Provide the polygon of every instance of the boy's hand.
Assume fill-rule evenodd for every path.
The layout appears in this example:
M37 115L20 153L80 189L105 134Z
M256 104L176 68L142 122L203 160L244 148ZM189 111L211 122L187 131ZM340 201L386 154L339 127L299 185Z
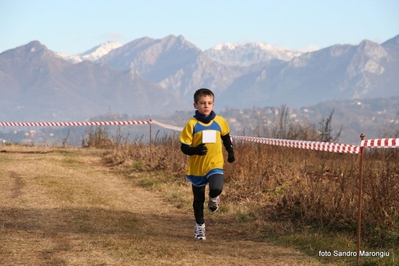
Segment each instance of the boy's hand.
M233 151L229 151L231 152L228 152L228 157L227 161L230 163L233 163L235 160L234 152Z
M193 147L193 153L197 155L202 156L206 155L208 150L206 146L205 147L205 143L203 143L195 147Z

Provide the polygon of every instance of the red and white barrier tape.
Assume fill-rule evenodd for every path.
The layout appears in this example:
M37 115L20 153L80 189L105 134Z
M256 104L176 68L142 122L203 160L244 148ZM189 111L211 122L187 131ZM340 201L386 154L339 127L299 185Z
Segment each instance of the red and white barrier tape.
M358 145L342 144L338 143L320 142L313 141L291 140L280 139L264 138L254 137L236 136L232 136L233 138L242 140L271 145L288 147L305 149L325 151L331 152L342 153L349 153L358 154L360 149Z
M151 121L97 121L91 121L89 122L0 122L0 126L54 126L94 126L113 125L130 125L147 124L151 124Z
M362 140L361 143L361 147L374 148L399 148L399 138L381 138L383 139L378 139Z
M232 135L231 138L236 139L271 145L289 147L324 151L342 153L347 153L358 154L360 150L360 147L373 148L399 148L399 138L388 138L378 139L362 140L360 146L347 144L311 141L278 139L254 137L238 136ZM154 124L164 128L178 131L182 131L183 128L159 122L154 120L148 121L101 121L79 122L0 122L0 126L92 126L115 125L131 125Z
M153 120L152 119L152 123L161 127L168 129L170 129L178 131L182 131L184 129L181 127L179 127L171 125L166 124Z
M332 152L343 153L349 153L358 154L360 149L358 145L341 144L337 143L319 142L311 141L291 140L275 139L265 138L251 137L239 136L231 135L232 138L241 140L272 145L289 147L307 149L326 151ZM155 124L161 127L174 130L181 131L183 128L170 125L162 123L152 120L153 124Z
M316 150L332 152L341 153L345 153L358 154L360 151L360 147L374 148L379 148L383 147L390 148L399 148L399 139L376 139L366 140L362 141L360 146L359 145L343 144L339 143L319 142L314 141L292 140L253 137L239 136L231 135L232 139L236 139L271 145L289 147ZM167 124L161 123L157 121L152 120L152 123L164 128L173 130L182 131L183 128Z

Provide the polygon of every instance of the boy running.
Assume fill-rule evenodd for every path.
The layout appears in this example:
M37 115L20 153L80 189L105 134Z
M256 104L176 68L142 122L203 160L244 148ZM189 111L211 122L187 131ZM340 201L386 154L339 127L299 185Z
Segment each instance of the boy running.
M205 88L201 88L194 93L194 108L196 109L194 117L189 120L180 134L181 149L183 153L190 156L186 176L188 180L192 183L193 201L194 216L196 221L194 235L195 239L206 240L205 231L204 211L205 193L206 186L209 182L209 196L208 207L211 212L215 212L219 209L220 200L219 196L222 191L224 182L223 171L224 160L222 150L222 142L228 153L228 157L227 161L231 164L235 160L233 148L229 134L230 130L229 126L224 118L215 114L213 110L214 104L214 95L212 91Z

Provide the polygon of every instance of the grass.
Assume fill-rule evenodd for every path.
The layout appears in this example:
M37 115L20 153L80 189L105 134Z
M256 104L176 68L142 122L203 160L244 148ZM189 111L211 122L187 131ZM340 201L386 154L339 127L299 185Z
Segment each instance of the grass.
M182 177L177 177L161 171L148 172L135 169L127 169L122 165L104 167L102 158L104 151L88 149L66 149L50 148L46 153L36 152L39 148L19 147L1 154L0 195L0 265L204 265L262 265L270 263L284 265L320 265L317 261L295 250L260 242L253 241L239 228L231 226L236 219L229 211L219 213L208 218L208 241L199 242L192 240L193 220L190 199L190 188ZM166 181L160 182L154 181L160 179Z
M319 251L335 251L339 252L356 251L357 214L359 163L359 156L350 154L338 154L316 151L302 150L239 142L235 144L237 162L231 165L227 164L225 168L225 189L223 193L223 203L220 215L229 217L260 241L269 241L277 245L290 246L318 259L324 263L353 264L355 258L339 256L319 257ZM399 188L397 181L399 170L398 151L392 149L369 152L365 154L363 219L362 228L361 250L389 252L390 257L361 257L363 265L399 265L395 258L399 252L398 224L396 222L399 216ZM136 169L141 177L137 177L145 188L160 192L172 202L179 202L179 205L190 207L191 197L190 189L186 189L186 194L168 193L181 187L181 178L184 174L185 158L179 150L177 139L166 137L155 141L153 148L152 163L144 166L142 162L149 161L147 147L134 145L116 148L113 154L105 158L112 161L112 156L119 158L121 168ZM141 173L153 173L162 169L162 174L150 177ZM140 169L133 166L140 161Z
M228 202L223 199L223 203L218 214L220 219L233 219L240 233L247 235L251 235L251 237L245 237L257 241L262 241L279 246L291 247L319 260L322 264L351 265L356 265L356 256L343 256L341 252L356 251L357 240L354 236L357 230L351 231L336 232L329 229L320 228L316 226L302 228L295 228L295 224L284 221L274 222L266 220L260 213L251 207L252 202L250 200L246 203ZM145 188L159 192L170 202L176 204L180 209L183 205L187 210L191 209L191 194L189 188L184 189L184 192L176 193L169 193L167 192L178 190L181 185L177 182L168 182L166 186L164 182L152 182L153 178L144 174L135 177ZM361 257L362 265L399 265L396 257L399 252L397 246L398 242L385 242L386 247L374 247L369 245L362 240L361 245L361 250L368 251L385 252L389 252L389 256L379 257ZM319 252L331 252L331 256L320 256ZM211 214L206 210L204 215L208 216ZM228 194L229 188L225 188ZM152 184L149 187L147 182Z
M204 245L191 239L193 223L191 187L184 177L187 159L179 150L177 141L172 138L163 138L154 143L152 155L147 146L140 143L120 145L105 149L68 149L33 147L7 147L7 151L0 154L1 180L0 215L0 264L9 265L23 264L27 259L38 265L203 265L263 265L267 262L277 265L356 265L356 257L320 256L320 252L356 251L357 156L325 153L242 143L235 143L236 163L226 165L225 183L220 211L215 214L205 211L209 239ZM365 198L361 249L368 251L385 251L390 253L389 257L361 257L362 265L399 265L396 258L399 253L397 195L398 159L394 150L365 154ZM220 254L215 259L214 252Z

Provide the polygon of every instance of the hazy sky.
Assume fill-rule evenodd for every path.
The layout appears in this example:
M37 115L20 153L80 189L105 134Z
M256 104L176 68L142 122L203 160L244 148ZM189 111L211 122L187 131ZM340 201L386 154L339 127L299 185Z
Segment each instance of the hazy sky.
M57 52L82 53L103 42L111 40L124 44L143 37L158 39L171 35L181 35L203 51L221 43L234 43L262 42L281 47L297 50L302 50L314 46L322 48L337 44L356 44L365 39L381 43L399 34L399 1L395 0L271 0L158 0L132 0L128 1L116 0L109 1L99 0L0 0L0 52L20 46L37 39L49 49Z

